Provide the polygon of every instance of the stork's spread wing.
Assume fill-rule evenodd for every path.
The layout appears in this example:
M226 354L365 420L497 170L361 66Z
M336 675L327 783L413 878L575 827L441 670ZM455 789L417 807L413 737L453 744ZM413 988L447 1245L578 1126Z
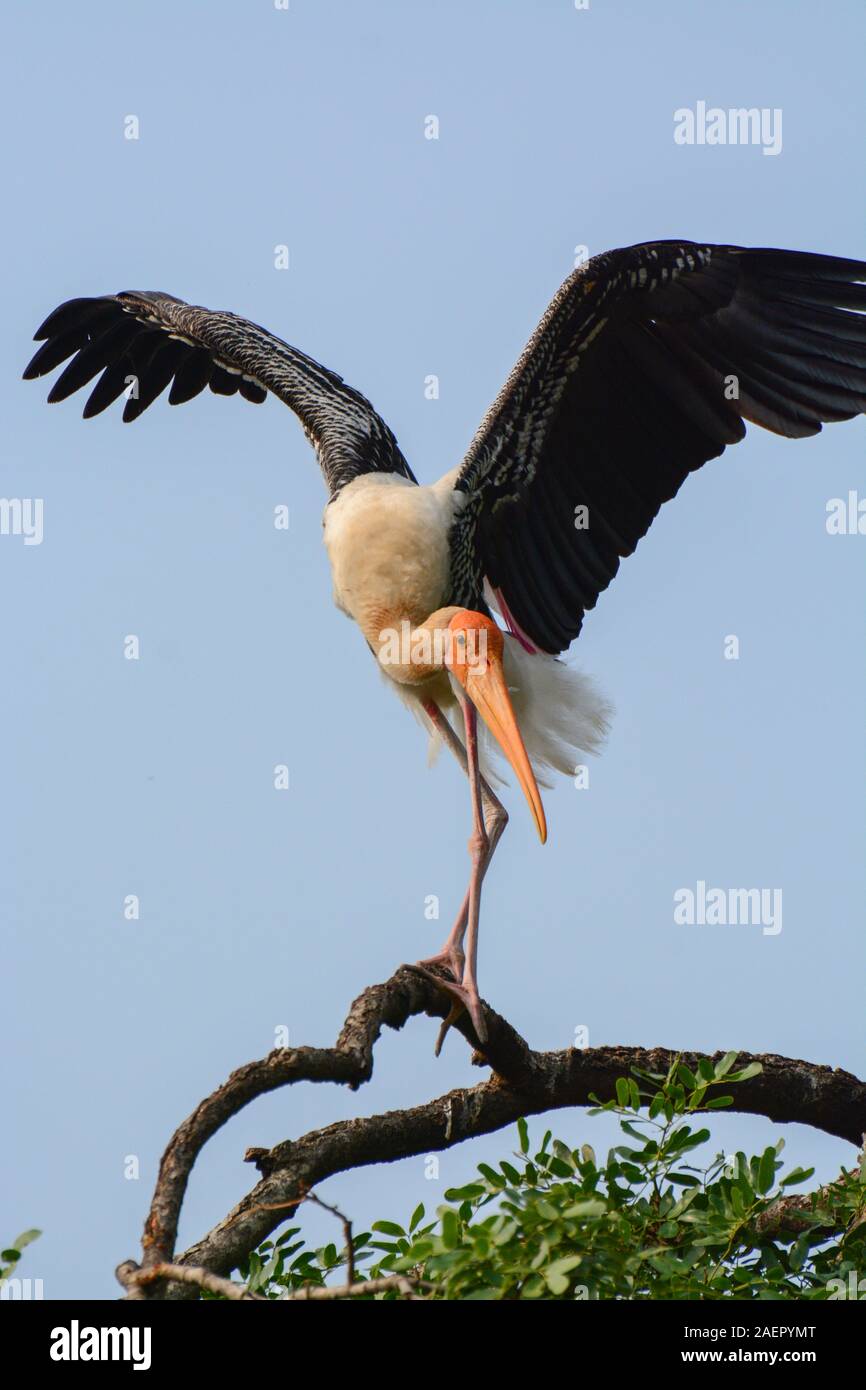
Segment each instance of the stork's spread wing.
M866 264L833 257L775 250L659 242L614 251L589 260L563 284L474 439L455 485L466 497L451 534L453 603L479 608L485 576L514 628L547 652L560 652L578 635L584 615L650 526L662 503L674 496L687 475L743 437L746 419L790 438L815 434L823 422L849 419L866 409L866 316L853 311L866 309Z
M61 401L102 373L83 408L85 418L99 413L123 394L126 398L123 421L134 421L171 383L169 402L177 405L197 395L207 386L218 395L239 394L252 403L262 403L270 390L296 412L317 452L332 496L347 482L362 473L377 471L413 476L390 430L362 395L345 384L340 377L260 327L229 312L207 310L159 292L126 292L115 295L70 300L54 310L34 336L44 341L23 374L28 379L44 375L72 358L49 392L49 402Z

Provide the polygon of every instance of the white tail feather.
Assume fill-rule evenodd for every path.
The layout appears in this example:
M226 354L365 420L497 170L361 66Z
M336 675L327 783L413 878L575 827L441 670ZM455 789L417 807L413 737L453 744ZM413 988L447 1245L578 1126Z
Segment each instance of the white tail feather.
M551 772L573 776L582 754L595 754L601 751L614 712L593 678L550 655L528 652L516 638L506 633L504 658L506 678L520 731L540 785L551 786Z

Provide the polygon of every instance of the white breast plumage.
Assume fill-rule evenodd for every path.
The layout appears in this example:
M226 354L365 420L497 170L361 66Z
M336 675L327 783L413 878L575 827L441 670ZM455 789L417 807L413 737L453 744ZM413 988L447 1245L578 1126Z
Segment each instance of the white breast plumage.
M325 510L323 539L330 559L335 603L359 624L370 642L375 640L382 622L406 619L417 624L446 601L449 584L449 558L448 535L459 495L453 491L450 474L432 486L419 486L397 475L368 474L351 481Z

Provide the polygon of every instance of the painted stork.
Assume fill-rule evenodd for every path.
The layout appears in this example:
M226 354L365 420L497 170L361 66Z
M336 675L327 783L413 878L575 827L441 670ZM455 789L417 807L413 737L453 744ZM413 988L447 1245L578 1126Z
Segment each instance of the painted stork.
M50 314L34 337L43 342L23 375L35 379L72 357L47 397L59 402L101 374L83 409L89 418L124 395L123 421L134 421L170 384L169 403L184 403L205 389L261 404L270 390L294 411L317 455L329 492L323 525L337 605L357 623L389 683L418 714L436 742L445 741L468 774L472 812L470 886L442 951L418 965L452 996L449 1024L465 1007L482 1044L487 1030L476 980L480 887L507 819L479 744L478 714L518 777L542 842L547 828L538 785L550 771L573 773L576 757L600 745L608 707L591 682L558 659L580 632L583 618L689 473L744 437L746 420L787 437L807 436L866 408L866 263L817 254L660 240L598 255L573 272L555 296L501 392L480 425L463 462L431 486L419 485L389 428L362 395L309 356L233 313L197 308L162 292L133 292L67 301Z

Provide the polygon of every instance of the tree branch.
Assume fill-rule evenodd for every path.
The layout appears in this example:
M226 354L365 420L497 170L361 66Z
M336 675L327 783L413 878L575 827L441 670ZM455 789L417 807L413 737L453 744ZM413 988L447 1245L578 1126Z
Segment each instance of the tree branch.
M117 1269L117 1277L129 1290L139 1293L149 1285L161 1280L169 1279L200 1289L205 1289L233 1301L268 1301L262 1296L250 1291L246 1286L218 1276L206 1269L193 1266L167 1263L154 1265L145 1270L128 1261Z
M143 1239L142 1270L173 1263L225 1275L292 1213L315 1185L341 1171L446 1149L467 1139L501 1129L522 1117L614 1098L616 1081L633 1067L664 1074L676 1054L667 1048L606 1047L535 1053L507 1022L487 1006L488 1044L472 1061L492 1067L492 1077L476 1087L456 1090L415 1108L337 1123L268 1149L250 1149L245 1159L257 1165L263 1179L204 1239L174 1260L177 1223L190 1172L200 1150L221 1126L259 1095L298 1081L329 1082L356 1089L372 1076L374 1047L384 1025L398 1029L412 1016L423 1013L443 1019L451 1001L425 976L404 965L386 983L369 987L354 1001L334 1048L283 1048L238 1069L178 1128L164 1153ZM771 1054L741 1054L735 1067L761 1062L762 1073L734 1087L736 1111L763 1115L774 1121L804 1123L857 1144L866 1126L866 1084L849 1073ZM144 1283L138 1278L131 1296L195 1298L196 1288L152 1274ZM454 1025L473 1046L479 1047L466 1014ZM694 1071L700 1054L684 1053L681 1058Z
M358 1296L369 1296L387 1290L396 1289L406 1298L413 1301L424 1301L414 1290L420 1286L419 1281L407 1275L397 1275L357 1282L351 1282L338 1286L313 1286L285 1294L280 1301L330 1301Z

